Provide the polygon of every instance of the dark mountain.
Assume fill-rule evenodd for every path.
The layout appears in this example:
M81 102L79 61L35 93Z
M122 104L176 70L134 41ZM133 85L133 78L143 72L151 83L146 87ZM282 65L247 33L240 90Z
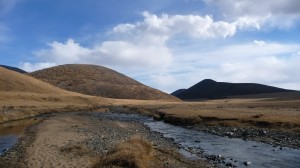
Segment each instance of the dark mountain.
M29 74L31 76L65 90L76 92L89 95L98 96L109 98L126 99L158 100L162 100L179 101L179 99L173 96L153 88L147 86L127 76L108 68L100 66L94 65L72 64L67 65L62 65L58 66L37 71Z
M289 90L270 86L260 84L252 83L235 83L217 82L213 80L209 79L206 79L202 81L191 87L190 88L183 91L180 91L172 95L184 100L201 99L216 99L225 98L229 96L245 95L262 94L268 93L289 92L294 92L293 90Z
M187 89L179 89L171 93L171 95L176 96L185 91Z
M0 65L0 67L2 67L10 70L24 74L27 73L27 72L21 69L14 67L4 65Z

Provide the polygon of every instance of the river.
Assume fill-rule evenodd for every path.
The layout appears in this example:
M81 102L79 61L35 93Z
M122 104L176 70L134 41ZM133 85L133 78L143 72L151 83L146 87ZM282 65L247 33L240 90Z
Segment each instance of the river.
M10 122L3 124L0 125L0 155L4 154L5 152L11 148L16 144L19 137L23 135L26 128L31 125L38 122L38 120L32 119L24 119L26 120L22 120Z
M195 130L169 124L160 121L156 121L151 118L134 114L106 113L85 113L103 119L136 122L144 123L143 124L153 131L159 132L165 137L171 139L180 146L179 151L181 153L186 157L193 159L199 159L208 158L212 156L216 156L222 158L222 162L218 164L224 165L229 163L238 167L246 167L245 162L251 163L248 167L256 167L272 168L277 167L294 168L300 166L300 150L298 149L284 148L274 147L268 144L259 142L241 140L243 139L223 137L202 132ZM0 155L4 153L7 150L15 145L19 136L23 134L26 127L36 122L35 120L22 120L24 121L13 122L0 126Z
M161 133L167 138L173 139L180 147L179 152L191 159L199 159L204 156L220 156L224 159L224 163L219 164L230 163L238 167L250 167L276 168L274 167L283 168L294 168L300 166L300 150L297 149L274 147L268 144L259 142L241 140L243 139L223 137L202 132L195 130L169 124L165 123L162 121L156 121L150 118L134 114L103 113L98 113L97 117L115 120L126 121L132 121L141 122L152 130ZM251 163L250 165L246 166L246 162Z

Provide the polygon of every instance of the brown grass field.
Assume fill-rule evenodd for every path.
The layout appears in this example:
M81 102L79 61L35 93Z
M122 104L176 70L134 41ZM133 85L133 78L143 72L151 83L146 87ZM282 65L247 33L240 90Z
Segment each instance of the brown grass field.
M195 124L214 125L231 126L246 127L251 126L255 127L275 129L279 130L300 132L300 99L297 97L290 97L289 96L282 98L238 98L232 99L210 100L198 102L151 102L127 100L119 100L114 102L113 104L130 108L139 112L154 115L159 115L163 116L165 121L176 124L191 125Z
M155 116L164 117L164 120L176 124L185 124L189 125L196 124L214 125L235 126L246 126L263 127L282 130L300 132L300 96L299 92L291 94L261 95L257 97L249 96L245 96L241 98L236 97L229 99L212 100L193 102L174 102L158 100L142 100L120 99L111 99L85 95L67 91L57 88L51 85L31 77L1 68L0 69L0 123L12 120L16 120L48 112L94 110L103 107L108 107L119 106L136 111L149 114Z

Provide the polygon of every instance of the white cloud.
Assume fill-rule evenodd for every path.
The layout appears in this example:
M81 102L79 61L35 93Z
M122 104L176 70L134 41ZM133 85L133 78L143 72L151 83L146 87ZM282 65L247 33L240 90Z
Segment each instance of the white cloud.
M83 46L76 42L72 39L68 39L66 43L54 42L48 44L50 48L36 51L33 53L43 62L48 62L54 65L72 63L82 63L103 65L110 66L117 66L130 69L141 68L143 69L148 68L156 68L157 70L161 70L166 67L171 63L172 59L171 54L168 48L164 46L156 46L152 45L136 44L124 41L107 41L90 48ZM27 68L34 70L34 68L39 67L34 64L29 64L25 66L27 67L32 66L32 68Z
M21 63L21 67L20 65L21 69L22 69L28 72L33 72L33 71L47 68L52 67L56 65L55 63L51 63L45 62L37 63L33 64L28 62L25 62Z
M262 25L267 26L283 28L287 28L292 27L295 21L299 21L300 13L300 0L263 0L265 1L257 0L203 0L206 4L213 8L217 8L219 12L225 19L236 22L237 26L244 28L247 27L260 29Z
M300 44L284 44L259 40L255 40L248 43L223 46L219 46L219 42L210 39L221 39L231 37L240 29L252 27L259 29L263 21L257 21L257 19L269 19L269 15L261 17L250 12L247 16L242 14L236 16L235 20L226 22L222 21L215 21L211 16L187 15L170 15L164 14L160 16L144 12L144 20L134 23L126 23L115 26L109 33L109 40L101 42L92 46L84 46L74 40L70 39L65 42L59 42L55 41L50 43L48 48L35 51L34 53L41 63L30 63L26 62L23 66L26 70L30 71L53 65L72 63L79 63L96 64L111 67L133 77L141 75L144 80L142 82L165 91L170 92L180 88L186 88L206 78L211 78L219 81L238 82L254 82L282 86L298 86L294 83L300 83L300 77L295 77L300 70L298 64L300 61L300 55L296 53L300 51ZM205 47L195 48L185 46L169 46L168 42L177 40L182 37L194 40L201 44ZM250 17L243 21L243 17ZM210 44L205 43L210 40Z
M167 46L167 42L178 34L187 36L191 38L202 39L207 39L224 38L232 36L235 34L235 25L230 23L220 21L216 22L209 16L202 17L198 15L170 15L164 14L160 16L146 12L143 12L144 20L133 24L126 23L115 26L110 33L111 38L116 40L105 41L97 44L91 47L85 47L71 39L64 43L55 41L48 44L49 48L35 51L34 53L41 62L49 62L55 64L78 63L89 63L115 67L119 67L136 69L137 68L146 69L150 71L160 71L166 69L172 62L172 54L171 49Z
M72 39L70 39L65 42L67 43L62 43L55 41L47 45L51 48L47 49L42 49L38 51L35 51L34 54L43 61L52 62L57 64L61 64L73 62L79 62L85 59L85 57L90 57L88 56L92 55L92 51L88 48L86 48L77 43Z
M205 39L218 38L224 38L232 36L236 33L236 29L235 24L222 21L214 21L212 17L207 15L203 17L199 15L171 15L163 14L160 16L146 12L143 13L144 18L143 22L138 22L134 24L121 24L115 27L113 30L114 33L121 33L127 35L143 35L144 38L144 34L154 36L161 38L156 41L156 39L154 40L155 42L159 41L164 41L178 34L182 34L187 35L193 38Z
M280 87L286 87L292 89L300 90L300 78L297 74L300 70L299 61L300 63L300 54L297 54L300 48L300 44L285 44L261 41L256 41L259 45L252 43L234 45L230 45L222 47L218 47L213 50L205 51L197 50L192 52L184 51L178 53L174 59L174 63L168 75L177 86L170 84L169 88L165 85L166 91L171 92L180 88L187 88L206 78L210 78L218 81L237 82L243 82L260 83L272 85ZM159 87L159 85L155 85L155 87ZM183 57L189 59L182 59Z
M259 46L263 46L266 45L266 42L261 40L254 40L254 42L253 43Z

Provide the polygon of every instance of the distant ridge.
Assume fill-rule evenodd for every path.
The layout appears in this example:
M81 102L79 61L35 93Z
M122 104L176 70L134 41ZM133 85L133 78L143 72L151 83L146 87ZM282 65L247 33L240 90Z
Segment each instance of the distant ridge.
M234 83L218 82L210 79L206 79L196 84L188 89L181 89L176 91L171 94L183 100L202 99L214 99L225 98L229 96L245 95L262 94L269 93L290 92L294 92L293 90L289 90L270 86L260 84L252 83Z
M10 70L24 74L27 73L27 72L21 69L14 67L4 65L0 65L0 67L2 67Z
M144 85L135 80L115 71L105 67L95 65L73 64L69 64L67 65L62 65L58 66L37 71L29 74L31 76L53 85L60 88L67 90L94 96L99 96L108 98L125 99L155 100L166 100L179 101L179 99L175 97L163 92Z

